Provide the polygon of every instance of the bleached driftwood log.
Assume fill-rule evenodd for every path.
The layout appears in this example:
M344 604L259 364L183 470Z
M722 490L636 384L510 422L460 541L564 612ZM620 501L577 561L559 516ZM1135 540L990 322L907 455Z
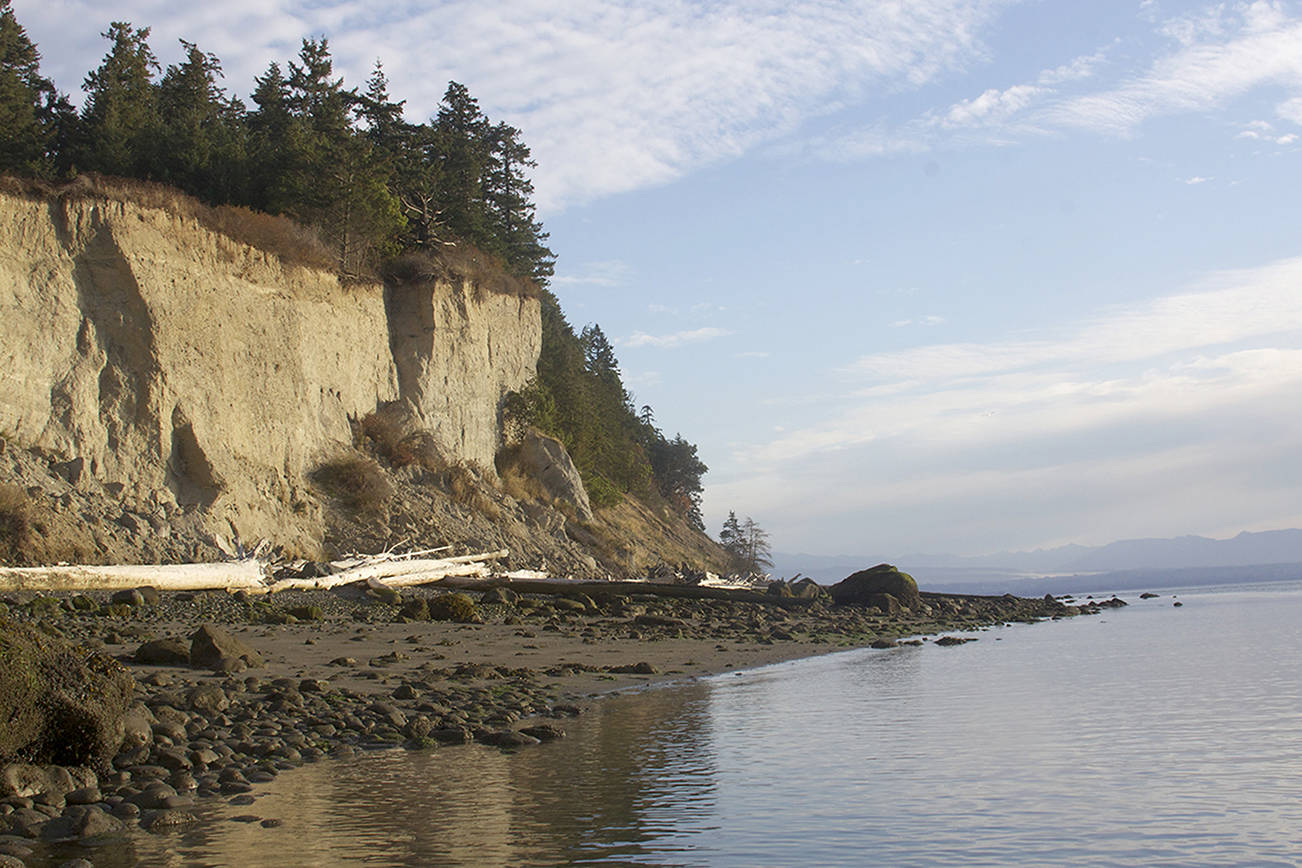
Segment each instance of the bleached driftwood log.
M74 565L39 567L0 567L0 591L55 591L95 589L110 590L149 586L164 590L204 590L208 589L257 590L265 586L265 563L255 558L230 562L171 565Z
M504 549L499 551L437 559L418 559L402 560L380 556L374 562L367 562L324 577L301 579L283 579L272 584L266 589L271 592L299 589L327 589L370 580L379 580L389 587L405 587L423 584L449 577L488 577L492 572L485 562L507 557L510 551Z

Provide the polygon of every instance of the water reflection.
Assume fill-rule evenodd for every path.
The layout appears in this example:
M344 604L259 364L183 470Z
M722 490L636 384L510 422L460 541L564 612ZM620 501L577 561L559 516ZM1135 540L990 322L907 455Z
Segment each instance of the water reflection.
M1284 594L1186 594L1182 610L1159 602L1106 616L982 633L979 641L950 650L929 646L838 654L605 701L568 726L570 738L510 755L476 745L417 755L398 752L312 766L283 775L253 807L207 806L204 825L181 834L139 837L123 849L91 853L98 868L122 865L558 865L571 864L701 866L911 864L1292 864L1302 808L1294 796L1302 765L1302 685L1295 676L1302 663L1302 588ZM279 818L285 826L271 829L233 821L240 813Z
M644 864L675 865L673 837L686 818L710 816L716 807L715 771L709 751L698 750L708 724L707 687L650 691L597 704L578 720L564 722L569 738L510 754L476 745L416 754L397 751L362 756L347 762L323 762L283 774L253 806L208 805L199 811L204 822L184 832L137 836L125 844L86 852L67 844L45 852L52 865L76 855L89 855L100 868L141 864L168 866L275 865L279 868L352 864L446 866L469 865ZM242 815L282 820L276 829L233 819Z

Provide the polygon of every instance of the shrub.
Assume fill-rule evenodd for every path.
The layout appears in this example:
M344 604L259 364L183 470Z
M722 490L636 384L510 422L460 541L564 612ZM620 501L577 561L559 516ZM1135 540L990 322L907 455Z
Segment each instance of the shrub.
M393 488L376 462L361 455L350 455L321 465L312 474L312 481L337 498L347 507L361 513L376 512L393 495Z
M5 483L0 485L0 560L14 560L21 557L27 546L30 529L30 503L26 492L16 485Z

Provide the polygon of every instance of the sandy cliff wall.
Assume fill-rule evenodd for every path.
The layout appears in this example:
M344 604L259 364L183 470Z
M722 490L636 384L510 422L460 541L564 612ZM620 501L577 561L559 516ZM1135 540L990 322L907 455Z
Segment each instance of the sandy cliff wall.
M122 499L143 509L207 514L213 533L249 540L265 537L307 549L321 533L319 508L305 478L312 468L351 443L350 421L387 402L407 400L450 457L490 464L497 446L499 399L534 374L541 336L537 300L480 292L466 281L451 279L389 292L380 284L342 285L333 274L283 264L278 258L207 230L194 219L109 199L82 198L39 200L0 194L0 435L21 445L39 447L70 462L67 472L79 485L122 486Z

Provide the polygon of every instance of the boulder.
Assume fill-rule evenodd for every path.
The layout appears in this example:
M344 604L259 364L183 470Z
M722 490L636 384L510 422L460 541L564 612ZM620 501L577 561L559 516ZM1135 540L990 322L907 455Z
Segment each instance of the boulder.
M220 671L234 670L231 662L237 660L249 667L259 667L265 664L260 654L248 644L212 624L204 624L191 636L190 665L197 667L208 668Z
M190 642L172 637L147 641L137 648L134 657L134 661L139 664L170 665L185 665L190 661Z
M918 606L921 601L915 580L909 575L888 564L881 564L871 568L857 572L831 587L830 592L835 603L839 605L852 605L882 607L881 595L889 595L901 606L912 609Z
M594 520L588 495L579 473L564 446L558 439L530 430L519 445L518 459L520 466L530 475L538 480L550 496L573 506L579 519L586 522Z
M19 760L34 762L105 767L122 742L124 716L135 685L125 668L112 658L60 640L22 624L0 619L0 742L0 761Z

